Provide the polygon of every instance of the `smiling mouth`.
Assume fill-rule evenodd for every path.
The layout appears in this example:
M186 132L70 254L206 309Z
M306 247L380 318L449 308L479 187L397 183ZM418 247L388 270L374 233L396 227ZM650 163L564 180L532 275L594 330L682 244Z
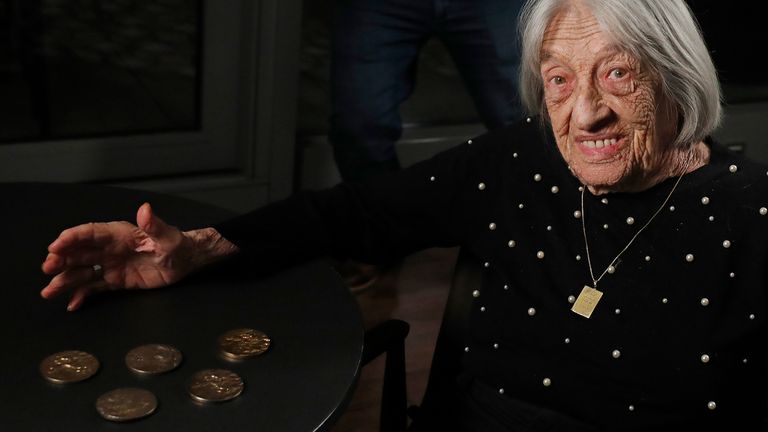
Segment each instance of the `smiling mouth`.
M589 140L591 139L584 139L578 140L578 147L583 154L591 159L598 160L602 160L614 156L620 149L624 140L623 138L619 137L617 138L608 138Z
M609 139L599 140L590 140L582 141L581 144L588 148L595 149L611 146L617 144L618 140L614 138Z

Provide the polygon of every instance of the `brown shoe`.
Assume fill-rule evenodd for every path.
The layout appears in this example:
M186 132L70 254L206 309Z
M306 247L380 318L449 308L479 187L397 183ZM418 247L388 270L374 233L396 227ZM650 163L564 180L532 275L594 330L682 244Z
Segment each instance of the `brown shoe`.
M348 260L339 263L335 267L342 278L345 285L349 288L352 293L359 293L371 287L379 278L383 271L382 267L377 265L364 263L355 261Z

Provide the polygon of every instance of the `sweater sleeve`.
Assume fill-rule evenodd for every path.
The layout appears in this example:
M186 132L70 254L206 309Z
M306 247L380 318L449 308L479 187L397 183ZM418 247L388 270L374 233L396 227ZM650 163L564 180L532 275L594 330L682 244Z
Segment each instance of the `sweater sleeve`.
M429 247L448 247L460 244L465 234L462 221L465 215L460 209L467 176L469 145L462 144L416 165L363 184L342 183L332 188L319 191L304 191L282 200L214 226L224 237L238 246L250 262L256 262L270 270L276 270L322 256L353 259L371 263L383 263Z

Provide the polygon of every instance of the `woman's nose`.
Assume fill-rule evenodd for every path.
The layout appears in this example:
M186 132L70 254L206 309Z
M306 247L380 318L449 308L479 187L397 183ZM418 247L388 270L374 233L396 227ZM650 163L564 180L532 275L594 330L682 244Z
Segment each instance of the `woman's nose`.
M590 83L580 85L577 89L576 101L574 107L574 111L572 114L575 124L579 129L587 131L598 129L605 124L605 122L611 118L613 114L611 109L604 103L602 96L597 88Z

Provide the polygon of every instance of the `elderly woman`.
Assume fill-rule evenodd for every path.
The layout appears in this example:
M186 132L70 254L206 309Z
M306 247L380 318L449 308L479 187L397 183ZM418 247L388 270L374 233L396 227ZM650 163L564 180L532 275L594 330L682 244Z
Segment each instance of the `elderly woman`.
M407 254L426 247L458 245L482 261L483 280L472 295L471 337L462 353L463 369L454 394L446 396L446 410L422 418L426 431L442 422L442 430L663 430L684 425L719 431L735 423L759 425L765 408L766 288L768 284L768 182L767 168L725 151L707 139L720 119L720 94L716 72L689 9L682 0L530 0L520 17L523 48L522 92L530 112L539 114L517 125L478 137L390 177L365 185L342 184L325 192L303 193L215 227L182 233L155 217L147 204L138 209L137 226L124 222L84 225L66 230L51 245L42 269L54 277L41 293L45 298L71 291L70 310L79 307L88 293L109 288L153 288L173 283L206 264L240 252L275 268L325 253L376 262Z

